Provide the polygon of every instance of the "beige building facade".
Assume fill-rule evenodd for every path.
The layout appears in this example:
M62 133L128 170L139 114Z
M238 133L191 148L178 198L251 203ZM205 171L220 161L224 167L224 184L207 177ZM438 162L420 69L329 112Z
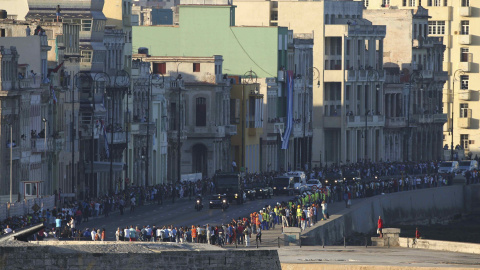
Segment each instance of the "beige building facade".
M428 24L428 10L418 6L418 9L403 10L393 9L364 11L364 17L376 24L384 24L387 28L387 33L384 44L384 68L386 72L386 78L384 86L385 110L386 123L384 132L385 136L385 160L392 161L412 161L435 160L441 159L443 155L442 129L447 120L447 115L442 112L442 90L448 75L442 69L442 59L445 48L442 37L431 37L423 31ZM421 33L417 29L422 29Z
M236 25L267 26L287 26L296 33L313 33L313 67L321 71L319 76L320 88L314 90L312 96L313 103L311 161L312 166L336 163L355 162L364 160L377 161L384 159L383 147L384 143L383 130L385 124L383 100L383 82L385 77L383 67L383 42L386 32L385 26L377 26L362 17L363 7L362 3L347 1L258 1L240 0L233 3L236 7ZM358 23L352 24L353 19Z
M443 145L447 144L450 148L459 146L465 150L465 154L473 158L480 153L479 142L479 125L480 111L476 109L478 101L478 92L480 88L479 69L475 56L479 53L478 41L475 37L479 35L480 28L476 27L480 21L478 12L480 1L468 0L438 1L434 0L413 1L395 0L370 0L363 2L367 9L378 9L382 10L393 9L416 9L420 5L429 10L430 17L427 25L423 25L417 31L425 33L432 37L441 37L446 48L443 60L443 70L448 72L448 79L443 88L443 111L448 117L448 122L443 128ZM451 153L449 149L443 154L443 159L451 159Z

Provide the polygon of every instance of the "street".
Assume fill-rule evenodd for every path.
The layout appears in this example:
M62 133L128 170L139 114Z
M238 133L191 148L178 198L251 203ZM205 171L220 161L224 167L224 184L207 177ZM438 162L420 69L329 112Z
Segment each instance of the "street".
M169 201L164 201L164 205L150 204L135 208L135 212L131 213L129 208L125 209L124 215L120 215L118 211L110 213L109 217L90 218L89 222L83 222L76 227L83 231L87 228L106 229L106 240L110 241L115 240L115 232L118 227L124 228L131 225L136 226L156 225L158 227L162 227L166 225L172 225L176 227L182 226L201 225L209 224L214 226L229 222L239 217L243 217L268 205L274 205L278 202L286 201L293 196L275 196L270 199L257 199L253 201L247 200L243 205L239 205L232 203L228 209L224 212L220 209L208 209L209 201L207 195L203 202L204 208L200 211L194 210L195 198L190 199L185 198L178 200L173 204Z

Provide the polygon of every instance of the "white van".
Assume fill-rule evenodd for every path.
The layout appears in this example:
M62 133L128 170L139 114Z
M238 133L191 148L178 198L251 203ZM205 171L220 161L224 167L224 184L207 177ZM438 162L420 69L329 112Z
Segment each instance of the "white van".
M303 193L306 189L306 174L302 171L291 171L293 172L288 172L284 175L293 177L294 181L294 193Z
M438 173L453 173L458 171L459 169L458 161L442 161L439 166Z
M462 173L466 172L467 171L471 171L477 169L478 169L478 162L475 160L464 160L459 162L459 172Z

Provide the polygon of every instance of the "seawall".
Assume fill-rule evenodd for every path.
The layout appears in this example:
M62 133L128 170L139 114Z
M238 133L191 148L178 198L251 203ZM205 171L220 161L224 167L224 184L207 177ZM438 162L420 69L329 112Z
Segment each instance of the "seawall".
M222 249L210 250L203 249L196 245L129 244L122 245L110 242L103 245L72 245L44 246L40 243L36 246L32 244L25 246L16 246L16 242L9 246L0 246L0 269L10 270L17 269L99 269L105 270L160 269L178 270L182 269L281 269L279 258L276 250L226 250Z
M378 217L381 216L384 221L384 226L387 227L391 224L399 222L420 220L449 217L459 213L465 212L466 208L471 205L473 201L480 200L480 195L475 192L480 191L480 185L467 186L455 185L436 188L421 189L405 192L394 193L372 197L353 205L349 208L342 211L336 215L332 215L329 221L303 234L302 244L307 245L322 245L324 240L325 245L330 245L355 232L366 233L370 233L376 230ZM471 194L468 196L463 196L466 194Z

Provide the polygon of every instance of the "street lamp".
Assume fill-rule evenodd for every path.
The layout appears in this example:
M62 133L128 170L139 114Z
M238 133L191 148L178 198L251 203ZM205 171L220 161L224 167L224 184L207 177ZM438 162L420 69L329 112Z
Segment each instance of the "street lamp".
M302 153L307 156L301 161L305 161L305 164L308 164L310 170L311 166L311 154L306 154L308 150L308 145L306 137L306 127L307 123L306 112L306 108L307 104L309 104L311 99L307 99L307 94L306 79L310 80L309 81L309 86L311 82L312 86L313 85L313 81L317 79L317 88L321 87L320 86L320 73L318 69L318 68L311 66L313 67L308 67L306 71L309 78L305 78L308 76L304 76L304 95L303 99L304 103L303 108L303 120L304 118L303 125L303 149ZM313 94L313 86L312 88L312 96ZM310 107L309 110L311 109Z
M14 115L8 115L4 117L4 119L8 127L9 125L10 129L10 141L9 145L7 142L7 146L9 146L10 150L10 196L9 202L12 203L13 183L13 137L13 120Z
M409 161L410 141L411 133L410 120L410 116L411 106L413 105L411 101L412 87L412 83L422 82L423 81L423 77L421 73L421 71L417 70L413 71L409 78L409 86L407 102L407 128L406 132L408 133L406 137L406 156L404 156L404 161ZM423 86L421 86L420 90L422 91L423 90Z
M365 107L365 125L364 138L364 142L365 152L364 150L365 158L365 164L368 160L368 141L367 137L368 125L368 116L369 112L374 109L372 105L372 109L368 111L367 92L366 91L364 95L365 99L364 103ZM378 80L380 76L378 71L374 69L370 69L369 71L368 69L368 78L367 76L369 89L371 88L371 85L373 81L378 81ZM380 87L379 84L376 84L376 91L380 91ZM373 95L373 90L371 95L372 97Z
M460 76L461 76L466 73L461 69L457 69L454 73L453 79L452 92L452 99L451 118L451 157L450 155L452 162L454 159L453 160L454 148L454 142L453 135L454 135L453 131L454 125L453 126L454 120L454 99L455 85L455 81L459 80Z
M153 88L153 86L158 87L162 87L164 83L164 78L163 74L159 73L160 74L154 74L152 69L149 75L149 81L148 79L149 85L147 99L148 104L147 105L147 119L146 148L145 159L146 157L145 172L145 186L148 186L149 182L149 177L148 179L149 173L149 152L150 150L149 141L150 133L149 135L150 129L150 119L151 111L150 107L151 99Z
M115 98L118 92L120 93L122 98L127 91L128 93L128 88L130 83L129 76L128 72L122 70L118 70L115 75L114 85L110 87L107 86L107 92L111 98L111 122L110 126L111 138L110 144L111 144L109 156L110 160L110 165L109 186L110 192L113 192L113 182L114 184L113 175L113 156L114 150L113 152L114 137L115 127L114 123L115 117L114 119L115 113Z

